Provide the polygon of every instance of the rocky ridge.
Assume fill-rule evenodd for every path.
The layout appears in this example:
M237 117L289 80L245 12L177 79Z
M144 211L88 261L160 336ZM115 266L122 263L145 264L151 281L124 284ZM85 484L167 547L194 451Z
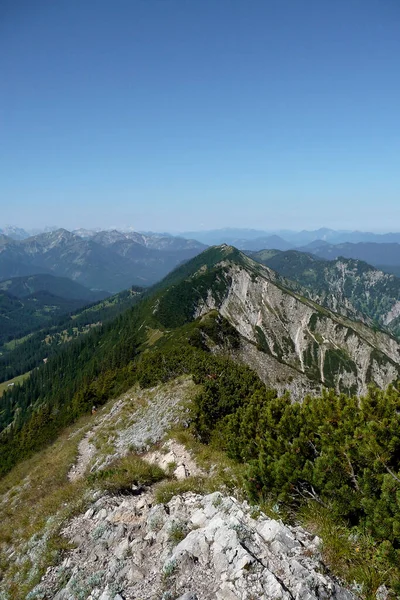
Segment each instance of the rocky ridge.
M162 501L157 496L157 485L148 487L133 484L130 493L118 494L95 491L84 511L63 524L62 535L73 549L64 551L62 561L49 567L39 583L27 596L27 600L173 600L259 600L273 598L285 600L353 599L353 593L330 575L322 560L320 540L300 527L289 527L236 497L218 492L201 494L192 492L179 493ZM133 444L144 451L142 459L162 467L173 479L190 481L194 476L205 482L209 474L199 467L190 451L172 437L153 447L175 422L184 423L186 403L195 389L190 378L181 378L167 385L144 391L133 389L100 413L89 430L75 433L80 438L77 461L68 474L71 480L83 479L88 472L97 472L109 464L111 458L123 456ZM20 561L29 557L34 563L45 539L34 537L28 544ZM103 454L105 444L109 454Z
M363 394L371 382L381 387L385 387L400 377L400 344L389 335L326 309L284 285L285 281L269 268L258 265L245 256L241 264L229 259L229 247L227 247L227 259L218 263L215 278L216 284L209 287L195 303L194 317L200 317L215 309L233 325L244 341L252 343L263 354L259 354L255 364L258 372L269 385L280 388L279 375L282 371L282 365L291 372L290 379L295 379L298 399L313 388L319 394L323 386L350 393ZM263 368L263 355L269 368ZM200 271L194 276L200 278L204 273ZM287 387L285 380L283 389Z
M160 498L158 484L148 487L132 482L130 492L114 494L92 489L83 509L75 516L63 522L61 533L70 548L63 551L61 562L51 563L41 580L26 596L27 600L228 600L268 600L272 598L286 600L354 600L356 590L348 589L332 576L322 558L321 540L300 527L287 526L277 519L271 518L242 499L240 493L196 493L189 491ZM200 469L190 451L175 439L165 437L170 429L179 423L184 426L187 415L187 404L197 388L187 376L148 390L134 388L99 411L90 427L76 430L73 435L78 448L78 458L69 473L69 479L76 482L91 473L98 473L113 461L136 449L144 460L162 467L171 479L186 481L190 491L194 477L205 489L208 477L212 477L213 466L208 470ZM27 559L34 565L46 549L46 540L62 515L56 514L49 518L41 535L35 534L22 548L13 543L9 558L22 573ZM18 510L19 496L11 491L2 501ZM10 599L0 589L0 600ZM20 486L31 486L30 478Z
M225 497L219 492L203 496L189 492L173 497L167 504L155 504L151 489L130 497L102 496L96 500L86 513L75 518L62 532L76 547L59 566L49 568L41 583L29 596L29 600L36 598L53 598L57 600L74 600L81 597L90 600L147 600L180 598L187 600L242 600L278 598L283 600L304 599L310 600L325 599L351 600L354 595L328 574L321 559L320 540L300 527L288 527L233 497Z

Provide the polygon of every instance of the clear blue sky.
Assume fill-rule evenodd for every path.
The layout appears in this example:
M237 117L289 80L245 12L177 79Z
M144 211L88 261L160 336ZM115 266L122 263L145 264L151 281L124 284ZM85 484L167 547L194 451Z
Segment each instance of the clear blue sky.
M54 223L65 227L130 225L138 229L179 231L230 226L297 229L324 226L349 229L400 230L400 0L1 0L0 7L0 227L8 222L29 228Z

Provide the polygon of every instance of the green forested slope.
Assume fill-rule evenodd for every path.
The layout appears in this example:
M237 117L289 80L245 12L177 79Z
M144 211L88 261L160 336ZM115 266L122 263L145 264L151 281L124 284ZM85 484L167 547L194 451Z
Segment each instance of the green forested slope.
M67 277L59 277L48 274L36 274L30 276L18 277L0 281L0 290L18 298L29 297L40 292L47 292L51 295L66 299L84 300L88 303L95 303L111 295L105 291L93 291Z
M49 354L47 363L34 370L28 380L3 394L0 413L0 429L4 430L1 440L7 459L0 467L4 470L17 460L56 435L57 431L96 404L103 403L113 394L135 381L152 379L157 381L169 373L190 372L197 361L210 360L207 339L222 347L225 337L232 344L240 339L237 324L233 328L229 320L237 317L231 313L226 321L216 309L213 319L194 319L198 310L211 295L214 303L221 304L231 288L234 271L259 285L257 277L261 277L260 286L264 285L262 267L231 247L224 246L208 250L171 274L139 303L111 321L70 342L66 347ZM340 336L354 337L359 341L364 352L370 352L372 339L379 343L377 335L359 324L360 334L352 324L351 329L316 306L309 304L279 287L272 287L280 297L288 300L293 319L293 302L310 315L316 314L323 326L327 319L326 335L332 335L329 328L338 329ZM325 369L325 377L331 386L336 382L332 368L345 369L348 362L353 373L355 367L346 353L337 358L337 351L324 352L330 372ZM397 369L396 364L377 348L371 355L375 369ZM306 377L319 377L319 371L311 369L303 360ZM296 348L284 340L275 340L282 348L287 347L292 354ZM315 346L319 334L316 328L310 339ZM392 340L382 337L383 342L391 348ZM26 345L34 347L34 340L27 340ZM282 324L289 316L281 314ZM368 344L363 338L367 333L370 337ZM284 360L285 356L277 355L277 360ZM27 359L24 366L30 366Z
M3 344L27 335L36 330L58 320L60 316L71 313L88 304L87 300L57 297L46 291L40 291L23 298L19 298L12 296L7 293L0 293L0 348Z
M80 308L99 301L110 295L106 292L94 292L67 278L56 277L45 274L39 274L0 281L0 348L6 343L28 335L36 330L56 323L62 315L74 312Z
M15 335L15 327L11 340L7 342L9 336L5 336L6 326L3 331L3 344L0 348L0 382L10 379L27 372L38 366L47 358L60 351L68 343L78 337L89 332L93 328L109 321L131 306L136 303L141 293L141 288L133 288L82 309L63 316L55 317L36 327L36 332L32 330L32 320L21 320L20 326L27 329L21 329L19 337ZM20 307L18 299L13 299L13 305L16 314ZM22 337L25 332L26 336Z

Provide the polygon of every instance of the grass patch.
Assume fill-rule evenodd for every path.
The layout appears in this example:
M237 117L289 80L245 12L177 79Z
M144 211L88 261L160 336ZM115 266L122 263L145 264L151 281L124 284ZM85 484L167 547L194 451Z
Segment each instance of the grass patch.
M67 474L77 455L77 446L91 424L90 417L82 417L73 428L66 429L55 443L18 465L0 481L0 568L2 572L2 578L0 586L10 600L21 600L37 584L49 564L55 564L62 553L68 546L68 542L59 533L65 521L84 509L88 500L88 486L85 480L70 482L67 478ZM26 558L22 567L15 561L21 556ZM12 549L16 553L10 557Z
M166 477L165 473L161 468L156 465L147 463L135 454L130 454L122 458L116 460L106 468L92 474L88 478L88 482L105 491L112 493L128 493L132 492L132 486L147 486L162 480Z
M167 504L174 496L190 492L201 494L204 493L208 479L204 477L189 477L182 480L176 480L164 481L156 486L155 491L155 502L158 504Z
M164 332L158 329L154 329L148 328L147 331L148 338L147 341L147 345L149 346L153 346L164 334Z
M176 545L185 538L189 531L187 527L184 523L175 520L172 524L168 532L168 538L170 542L174 547Z
M0 398L7 389L9 389L10 384L12 384L16 385L22 383L25 379L29 377L31 371L28 372L7 381L0 383Z

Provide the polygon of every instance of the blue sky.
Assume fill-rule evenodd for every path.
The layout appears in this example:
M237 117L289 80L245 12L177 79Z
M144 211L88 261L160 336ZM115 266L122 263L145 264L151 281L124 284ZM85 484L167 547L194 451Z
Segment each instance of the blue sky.
M54 223L67 228L125 226L148 230L177 231L232 226L297 229L324 226L343 229L400 230L400 2L396 0L40 0L4 0L0 5L0 227L8 222L30 228Z

